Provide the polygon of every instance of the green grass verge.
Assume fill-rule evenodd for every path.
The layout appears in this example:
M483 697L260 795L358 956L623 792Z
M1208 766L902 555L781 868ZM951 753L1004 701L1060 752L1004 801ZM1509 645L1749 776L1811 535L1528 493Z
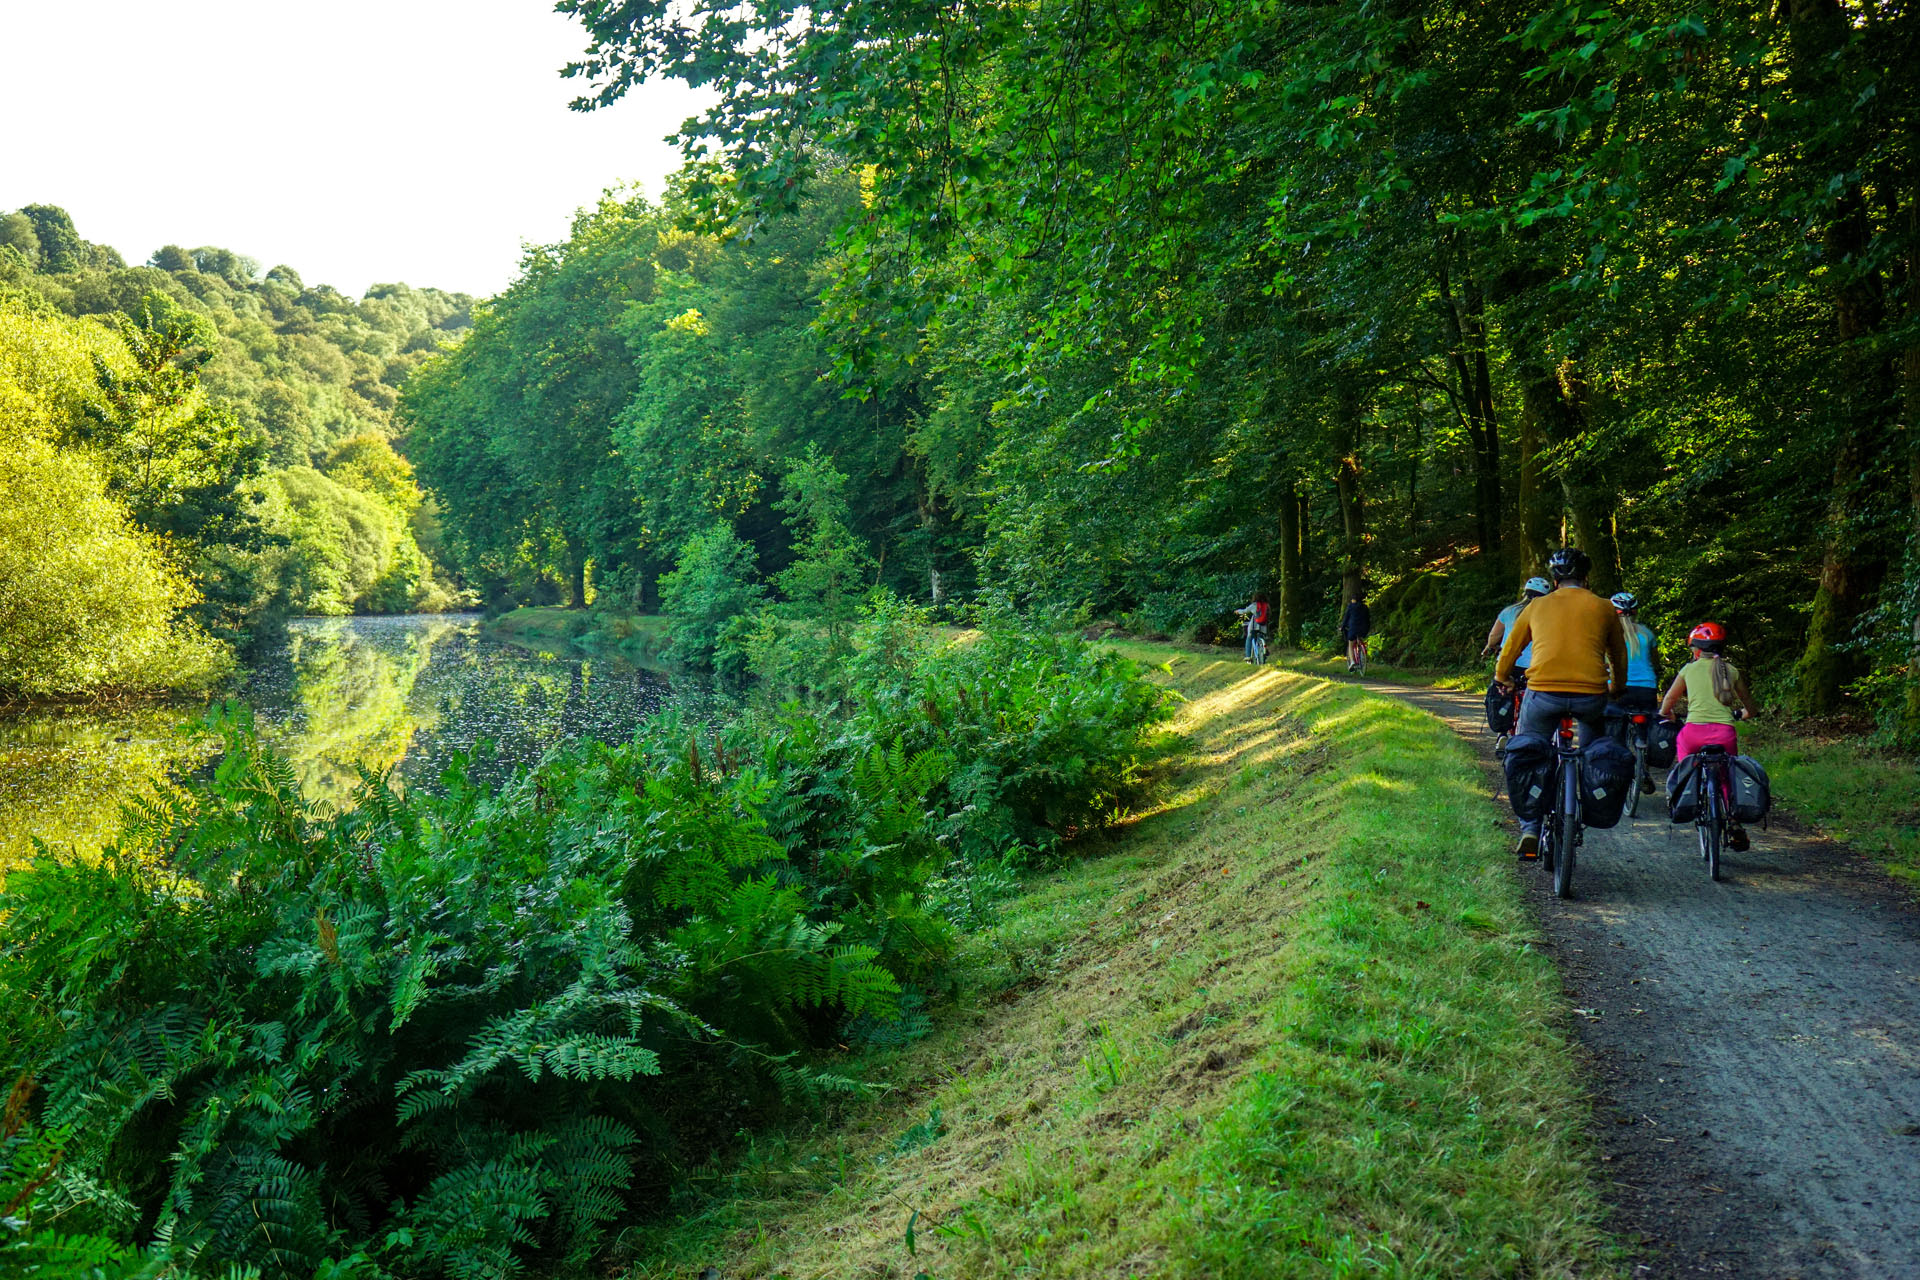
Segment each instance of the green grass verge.
M1581 1149L1585 1107L1562 1027L1558 978L1541 953L1505 852L1500 821L1466 747L1435 719L1364 690L1270 667L1258 674L1220 654L1121 642L1124 653L1170 666L1189 749L1153 810L1135 816L1006 903L997 923L965 944L958 996L927 1040L848 1063L887 1092L804 1129L772 1136L683 1180L677 1220L630 1228L636 1277L679 1276L714 1266L727 1277L928 1276L1592 1276L1619 1270Z
M1810 738L1764 720L1741 728L1742 748L1760 759L1768 770L1777 803L1875 861L1912 888L1920 889L1920 772L1913 758L1874 747L1857 738Z
M669 641L669 620L655 615L634 615L596 609L574 610L551 606L533 606L517 609L487 621L484 628L490 636L525 648L546 652L569 646L594 654L609 653L640 665L658 665Z

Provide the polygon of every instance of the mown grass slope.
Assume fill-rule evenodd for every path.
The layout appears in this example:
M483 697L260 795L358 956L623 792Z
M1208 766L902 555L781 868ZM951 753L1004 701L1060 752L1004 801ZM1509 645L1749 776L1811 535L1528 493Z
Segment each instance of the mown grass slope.
M1551 1276L1608 1274L1616 1265L1582 1153L1583 1102L1560 1022L1557 976L1536 947L1494 810L1465 749L1437 720L1351 686L1164 646L1123 645L1134 657L1171 664L1167 679L1189 698L1179 722L1189 749L1158 803L1006 903L999 923L972 941L957 1002L926 1041L851 1064L891 1089L808 1132L758 1140L744 1156L688 1178L675 1224L631 1230L637 1276L811 1277L1136 1276Z

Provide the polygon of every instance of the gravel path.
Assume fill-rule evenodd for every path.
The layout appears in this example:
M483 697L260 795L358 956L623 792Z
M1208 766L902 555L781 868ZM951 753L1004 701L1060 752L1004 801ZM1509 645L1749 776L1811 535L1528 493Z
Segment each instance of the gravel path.
M1920 911L1888 878L1842 847L1790 827L1755 832L1751 852L1723 855L1723 882L1709 881L1690 827L1671 826L1659 795L1643 798L1640 817L1586 837L1571 902L1549 896L1545 874L1525 869L1596 1077L1594 1132L1621 1235L1641 1243L1635 1276L1920 1277ZM1474 745L1493 768L1478 695L1369 684L1442 717Z

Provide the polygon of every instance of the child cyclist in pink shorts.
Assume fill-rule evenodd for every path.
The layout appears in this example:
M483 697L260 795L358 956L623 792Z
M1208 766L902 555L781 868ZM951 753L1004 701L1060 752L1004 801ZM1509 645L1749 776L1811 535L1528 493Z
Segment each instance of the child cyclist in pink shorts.
M1678 734L1677 757L1682 759L1705 746L1721 746L1730 754L1737 754L1736 721L1759 713L1742 674L1723 656L1726 640L1726 630L1717 623L1703 622L1689 634L1689 646L1694 659L1680 669L1660 705L1660 717L1671 720L1681 700L1687 703L1686 722Z
M1677 737L1676 760L1681 760L1707 746L1721 747L1730 755L1737 754L1737 720L1757 715L1759 709L1750 694L1743 675L1723 657L1727 633L1718 623L1704 622L1688 635L1693 660L1680 669L1660 705L1661 718L1671 719L1682 699L1687 703L1686 722ZM1728 833L1729 847L1739 852L1749 847L1748 835L1738 824L1731 824Z

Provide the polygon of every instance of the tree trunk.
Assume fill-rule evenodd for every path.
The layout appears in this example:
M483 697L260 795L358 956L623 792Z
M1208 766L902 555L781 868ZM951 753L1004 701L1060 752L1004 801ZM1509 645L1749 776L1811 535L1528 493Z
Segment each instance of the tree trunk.
M1410 547L1418 542L1419 509L1419 495L1418 484L1420 464L1421 428L1420 416L1417 412L1410 416L1410 443L1407 453L1407 502L1406 535Z
M1920 742L1920 607L1916 607L1916 595L1920 593L1920 344L1905 349L1902 362L1903 402L1909 476L1909 525L1907 535L1907 574L1905 607L1914 614L1911 620L1906 690L1899 736L1909 748ZM1920 238L1915 239L1907 271L1909 292L1920 285ZM1914 204L1916 231L1920 231L1920 199ZM1920 312L1920 299L1916 299L1912 308Z
M1562 466L1562 484L1579 547L1587 553L1593 565L1587 585L1598 594L1611 595L1622 587L1620 559L1615 534L1614 512L1618 504L1618 492L1607 477L1603 466L1577 453ZM1564 406L1565 440L1571 445L1581 444L1590 433L1592 408L1585 383L1574 361L1561 361L1555 380Z
M1865 340L1884 324L1885 306L1878 272L1858 268L1872 242L1872 226L1863 196L1857 186L1843 193L1822 233L1822 257L1837 282L1833 304L1840 417L1818 585L1810 612L1806 646L1795 668L1794 708L1802 715L1830 714L1840 709L1843 687L1863 671L1862 656L1846 647L1885 568L1861 537L1873 484L1868 472L1882 452L1884 419L1893 395L1890 362L1867 353ZM1849 38L1848 18L1837 0L1789 0L1790 72L1802 97L1811 102L1839 91L1834 60Z
M571 609L585 609L587 605L587 555L570 542L567 546L566 564L570 597L567 607Z
M1519 369L1523 395L1523 408L1518 435L1519 458L1518 495L1519 572L1524 576L1543 575L1556 530L1558 501L1547 485L1544 457L1547 432L1546 420L1552 412L1552 398L1557 398L1558 388L1545 385L1549 375L1537 365L1523 364Z
M1497 558L1502 552L1502 506L1499 434L1486 351L1485 292L1469 278L1456 297L1443 242L1436 276L1443 304L1442 311L1452 349L1449 356L1459 385L1458 393L1473 456L1475 484L1475 522L1482 555Z
M1600 490L1563 477L1562 483L1575 544L1587 553L1593 564L1587 586L1597 594L1610 595L1621 589L1619 562L1613 529L1611 496Z
M1360 409L1356 400L1343 398L1337 407L1334 437L1337 466L1335 478L1342 523L1341 599L1343 603L1365 595L1365 510L1356 445L1359 428Z
M1563 505L1571 527L1571 543L1588 554L1594 566L1587 585L1600 594L1610 594L1621 587L1621 574L1613 517L1618 495L1597 467L1579 456L1579 447L1589 428L1589 411L1583 382L1571 360L1553 366L1536 337L1532 349L1516 352L1515 371L1522 385L1520 525L1527 573L1540 572L1554 537L1555 508ZM1552 469L1559 491L1556 501L1549 487L1548 468L1541 457L1549 444L1561 453Z
M1278 600L1276 612L1276 639L1286 648L1299 648L1304 597L1303 511L1296 481L1289 479L1278 497L1280 558Z
M1912 612L1906 689L1899 736L1909 748L1920 742L1920 603L1915 598L1920 595L1920 342L1905 348L1901 362L1902 399L1909 479L1909 519L1906 548L1907 572L1905 607ZM1920 179L1909 183L1907 216L1908 228L1908 255L1905 266L1905 294L1909 300L1909 320L1920 320Z
M658 607L658 579L660 571L651 560L641 562L638 568L637 583L634 594L634 608L637 613L648 614L656 612Z

